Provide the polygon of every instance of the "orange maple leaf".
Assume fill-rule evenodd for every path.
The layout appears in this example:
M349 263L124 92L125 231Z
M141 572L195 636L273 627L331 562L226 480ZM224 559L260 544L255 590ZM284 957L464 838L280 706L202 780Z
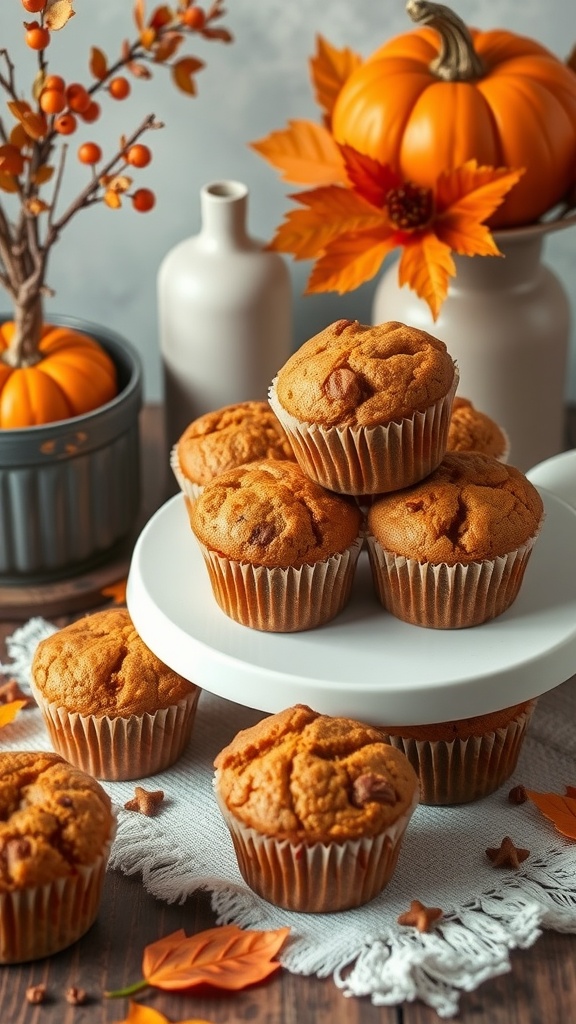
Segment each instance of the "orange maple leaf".
M125 989L106 993L110 997L130 995L150 985L168 991L186 990L203 983L226 990L237 991L261 981L280 968L280 963L272 959L284 943L290 931L289 927L268 931L244 930L234 924L205 930L190 936L179 930L147 946L144 951L142 967L144 979Z
M341 151L329 131L323 126L307 120L290 120L286 129L273 132L263 139L250 143L250 147L271 163L280 172L282 179L288 182L301 185L327 184L347 184L347 178Z
M325 122L329 128L335 102L345 82L351 74L363 61L360 55L348 48L338 50L320 35L316 37L317 49L316 54L310 60L310 73L316 101L325 114Z
M534 791L526 790L527 796L538 808L545 817L552 822L559 833L570 839L576 840L576 787L566 787L566 795L551 793L541 793Z
M152 1007L139 1004L134 1002L130 1002L128 1016L117 1024L171 1024L168 1018L159 1011ZM178 1022L173 1022L173 1024L210 1024L212 1023L203 1019L194 1018Z
M10 724L16 717L22 708L26 706L27 702L26 700L15 700L0 705L0 727Z
M313 258L323 251L328 245L340 236L360 231L373 230L384 224L384 213L371 205L361 196L351 190L335 186L327 186L290 196L296 201L306 206L306 210L290 211L268 247L277 251L292 253L296 259Z

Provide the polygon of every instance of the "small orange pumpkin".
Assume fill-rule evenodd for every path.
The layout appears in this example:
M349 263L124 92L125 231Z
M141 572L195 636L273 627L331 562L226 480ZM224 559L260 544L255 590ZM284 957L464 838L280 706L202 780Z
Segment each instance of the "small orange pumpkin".
M479 31L469 28L447 7L424 0L408 0L407 10L412 18L426 26L398 36L381 47L352 73L343 86L333 109L332 130L336 140L399 170L405 179L433 188L439 174L475 158L480 165L525 168L525 172L490 223L500 227L532 223L563 198L576 179L576 73L537 42L506 30Z
M16 327L11 320L0 324L0 429L22 428L70 418L92 411L117 395L117 377L115 365L103 348L92 338L71 328L47 325L43 326L39 349L40 360L32 366L13 368L2 361L2 352L7 351Z

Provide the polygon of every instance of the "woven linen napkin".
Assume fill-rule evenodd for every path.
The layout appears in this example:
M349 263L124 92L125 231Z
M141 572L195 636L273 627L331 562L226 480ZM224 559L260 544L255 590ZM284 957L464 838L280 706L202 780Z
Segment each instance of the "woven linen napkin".
M576 677L539 698L514 776L496 793L472 804L443 808L419 806L409 824L393 879L381 895L364 907L331 915L296 914L273 907L248 889L238 870L231 841L215 803L212 786L214 757L238 730L254 724L263 714L205 692L201 694L193 734L186 752L174 767L147 780L103 784L118 809L119 824L109 868L142 876L144 887L156 897L169 902L183 901L197 889L208 889L218 921L263 930L290 925L291 937L279 956L285 968L294 973L332 977L346 996L370 996L375 1005L395 1005L420 998L445 1019L457 1013L459 992L472 990L484 980L510 970L509 950L531 946L545 928L576 933L576 843L562 838L530 801L513 806L507 792L517 783L538 791L564 793L566 785L576 785ZM19 628L7 642L9 662L0 668L28 686L30 661L38 640L55 629L39 617ZM0 750L51 749L39 710L32 707L0 731ZM415 899L444 911L440 923L429 934L398 924L397 918ZM518 869L494 868L484 853L487 847L498 847L505 836L531 853ZM158 815L151 818L123 809L138 784L166 793Z

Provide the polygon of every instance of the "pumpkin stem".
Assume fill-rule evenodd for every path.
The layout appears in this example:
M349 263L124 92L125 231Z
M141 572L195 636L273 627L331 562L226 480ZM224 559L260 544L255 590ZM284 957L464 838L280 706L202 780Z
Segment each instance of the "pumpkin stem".
M41 295L34 291L29 299L15 302L14 318L15 330L10 344L2 356L3 361L12 368L29 367L35 365L43 359L39 351L39 345L42 334L43 320L43 307Z
M468 81L484 77L484 68L482 62L475 50L469 29L458 15L445 5L426 0L407 0L406 9L412 20L419 24L432 26L440 34L440 50L438 56L430 65L430 71L444 81Z

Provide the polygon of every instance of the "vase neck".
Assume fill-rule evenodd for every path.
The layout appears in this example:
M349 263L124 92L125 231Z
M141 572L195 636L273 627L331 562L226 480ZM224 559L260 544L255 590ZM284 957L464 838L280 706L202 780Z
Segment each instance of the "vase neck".
M200 238L204 246L215 249L225 247L244 248L252 244L246 229L248 197L248 189L244 184L233 181L220 181L203 186L200 191L201 203L201 225Z
M495 241L502 256L473 257L455 256L457 268L454 287L458 288L470 285L477 287L487 286L495 288L509 288L518 285L524 285L538 274L540 269L544 237L526 235L513 238L498 237L496 232Z

